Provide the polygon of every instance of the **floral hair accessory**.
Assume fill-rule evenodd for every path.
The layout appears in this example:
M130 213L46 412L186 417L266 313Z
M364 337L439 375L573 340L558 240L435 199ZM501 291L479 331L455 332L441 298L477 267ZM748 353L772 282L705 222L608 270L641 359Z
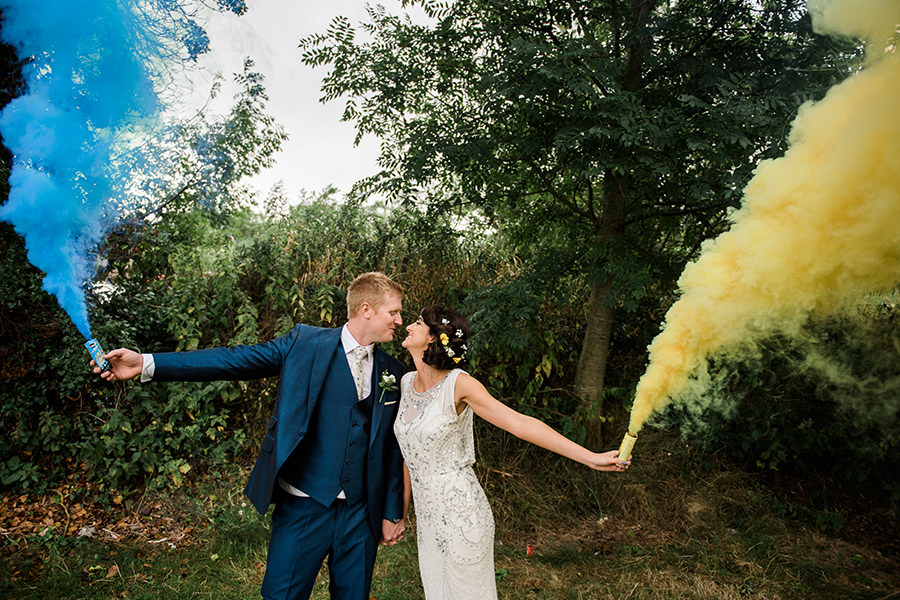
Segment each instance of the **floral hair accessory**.
M442 318L441 321L442 324L446 326L450 325L450 321L448 319L444 318Z
M458 363L464 358L467 349L465 345L462 345L462 356L457 356L454 350L450 346L450 340L449 336L445 333L441 333L440 336L441 343L444 349L446 355L454 361L454 363ZM459 330L457 337L460 337Z

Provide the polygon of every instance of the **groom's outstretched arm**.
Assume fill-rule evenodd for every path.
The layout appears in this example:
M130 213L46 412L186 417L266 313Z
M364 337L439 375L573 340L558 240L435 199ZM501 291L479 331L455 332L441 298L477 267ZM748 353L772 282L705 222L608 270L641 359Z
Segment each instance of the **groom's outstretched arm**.
M287 334L266 342L249 345L226 346L188 351L157 353L153 354L155 365L154 381L197 381L248 380L279 375L285 360L295 343L301 343L303 326L297 326Z

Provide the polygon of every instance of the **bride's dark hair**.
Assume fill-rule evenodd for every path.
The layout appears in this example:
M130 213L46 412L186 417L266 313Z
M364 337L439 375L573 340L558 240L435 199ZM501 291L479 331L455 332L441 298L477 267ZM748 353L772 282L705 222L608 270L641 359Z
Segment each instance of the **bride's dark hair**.
M435 336L435 340L428 344L424 352L423 361L427 364L442 370L447 370L455 368L462 368L466 365L467 359L469 332L469 327L465 317L455 310L435 305L431 305L422 309L420 315L424 323L429 326L430 333Z

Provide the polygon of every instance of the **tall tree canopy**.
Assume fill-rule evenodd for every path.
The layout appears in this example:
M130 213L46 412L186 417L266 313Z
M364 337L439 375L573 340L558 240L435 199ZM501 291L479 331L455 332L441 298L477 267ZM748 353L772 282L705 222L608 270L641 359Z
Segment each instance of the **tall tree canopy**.
M576 275L585 290L585 331L574 391L598 415L616 309L632 309L657 280L669 289L686 261L696 254L701 242L724 229L726 210L738 204L742 188L758 161L782 154L790 122L801 102L818 97L847 74L856 46L815 35L801 0L501 0L442 1L410 0L404 6L420 6L433 21L425 25L372 8L361 37L346 18L335 18L327 31L301 40L305 64L330 67L323 84L324 100L345 99L344 119L355 123L358 139L369 133L383 139L379 172L358 184L359 192L382 194L395 201L423 202L436 211L479 209L518 241L521 250L553 268L535 270L535 281L551 288L562 275Z

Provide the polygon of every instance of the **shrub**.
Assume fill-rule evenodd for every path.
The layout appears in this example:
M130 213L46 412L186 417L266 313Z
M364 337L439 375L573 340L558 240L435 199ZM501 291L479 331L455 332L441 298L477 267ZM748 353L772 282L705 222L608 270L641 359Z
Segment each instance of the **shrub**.
M809 500L827 510L836 494L866 497L871 501L886 497L896 504L900 501L900 484L894 475L894 458L900 448L900 366L895 356L900 350L900 314L893 296L869 299L857 308L831 317L811 320L802 339L769 338L759 343L755 353L742 359L714 359L710 372L714 384L704 399L682 398L671 405L659 423L680 425L685 437L707 453L721 450L750 468L776 475L778 480L792 489L804 488Z

